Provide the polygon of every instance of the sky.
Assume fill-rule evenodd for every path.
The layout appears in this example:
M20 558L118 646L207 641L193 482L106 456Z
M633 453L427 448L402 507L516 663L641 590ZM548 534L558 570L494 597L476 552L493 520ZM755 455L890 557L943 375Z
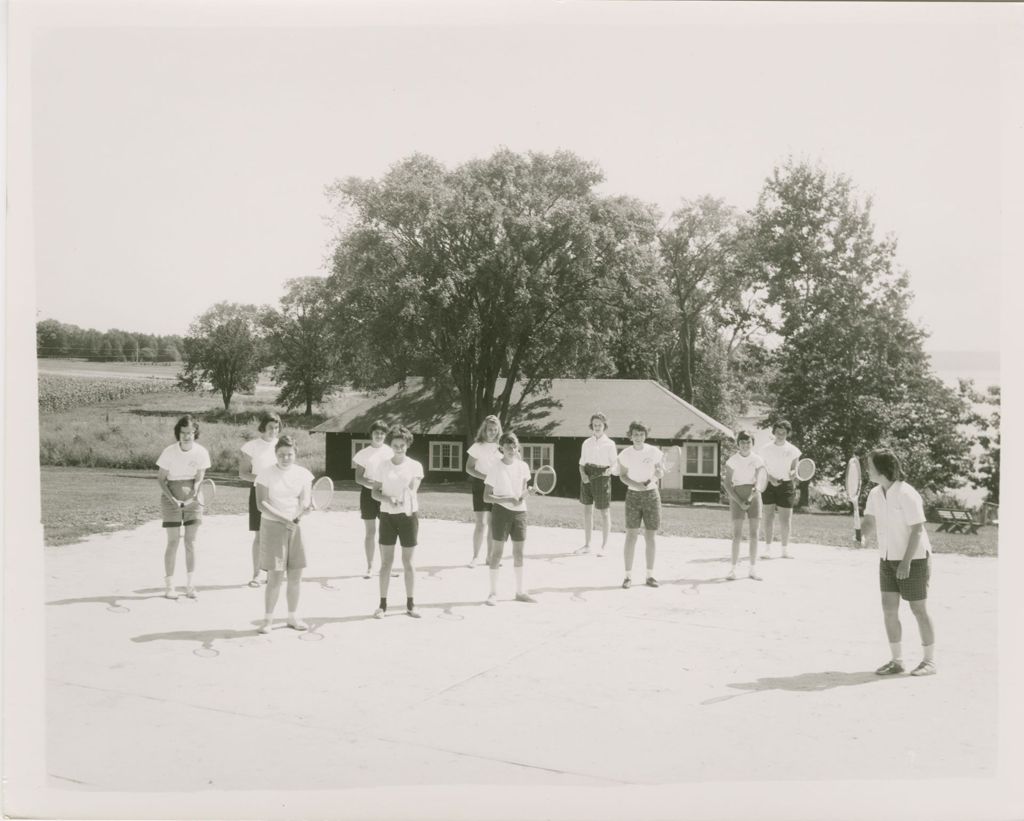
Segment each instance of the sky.
M472 13L401 14L402 5L338 4L330 25L246 25L244 14L201 26L133 14L112 25L57 25L38 31L32 50L32 158L37 316L80 326L183 335L194 318L218 301L276 304L291 277L322 274L333 231L324 186L347 176L378 177L411 152L425 152L452 166L506 146L517 151L570 150L598 164L606 176L601 192L639 196L668 215L684 201L710 193L743 210L753 207L767 174L789 156L810 160L851 178L862 195L871 197L878 234L894 234L915 295L911 315L931 332L930 350L998 350L1001 85L998 20L980 11L954 17L933 7L897 13L866 6L854 16L833 7L804 14L755 15L748 6L697 14L694 4L544 3L519 13L506 4L485 3Z

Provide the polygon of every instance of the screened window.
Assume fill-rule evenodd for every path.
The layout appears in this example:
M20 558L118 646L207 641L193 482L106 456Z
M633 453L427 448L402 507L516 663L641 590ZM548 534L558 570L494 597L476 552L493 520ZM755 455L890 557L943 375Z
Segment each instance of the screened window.
M461 442L430 442L429 470L433 471L440 471L461 472L463 461L463 446Z
M523 460L530 468L531 472L536 472L541 466L553 464L553 444L521 444L520 449Z
M688 443L684 446L685 458L685 475L715 475L718 471L716 456L718 450L714 444L694 444Z

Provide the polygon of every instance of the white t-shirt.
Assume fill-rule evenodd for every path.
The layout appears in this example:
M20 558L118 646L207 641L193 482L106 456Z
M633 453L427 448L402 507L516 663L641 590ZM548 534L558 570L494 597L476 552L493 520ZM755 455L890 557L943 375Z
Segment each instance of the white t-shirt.
M739 453L735 453L726 461L726 466L732 469L732 485L752 485L755 481L757 469L766 465L761 456L752 452L745 457Z
M374 481L379 481L375 474L378 464L383 461L391 459L393 455L393 450L387 445L383 444L378 447L370 446L364 447L359 450L352 459L353 465L363 467L365 478Z
M761 447L760 454L765 463L769 476L777 481L789 480L793 461L800 458L801 450L790 442L780 446L773 441Z
M423 466L417 461L407 457L397 465L390 459L374 462L375 480L382 483L381 493L382 497L381 512L392 514L405 514L410 515L418 511L418 495L412 492L411 485L414 479L422 479L424 475ZM393 504L390 500L391 495L399 499L398 504Z
M289 518L295 518L300 510L300 495L310 492L313 476L309 470L299 465L293 464L284 470L275 463L261 470L256 476L255 484L265 487L268 491L267 500L273 507Z
M485 476L496 461L500 461L502 457L497 443L483 442L474 442L468 450L468 455L473 457L476 461L475 466L475 470Z
M632 444L618 454L618 461L620 468L619 474L627 477L634 481L644 482L647 478L651 479L651 488L656 487L655 474L655 467L661 463L663 456L662 451L657 447L646 443L638 450ZM630 475L631 471L640 478Z
M615 443L606 435L602 434L600 438L591 436L584 440L581 447L580 465L590 464L609 467L615 465L618 453Z
M530 467L521 459L516 459L510 464L506 464L503 459L495 463L488 472L484 483L491 486L494 495L503 496L516 496L523 491L522 501L518 504L507 502L496 502L503 507L513 512L522 512L527 510L524 486L531 476Z
M908 547L912 525L926 522L922 498L916 489L901 480L892 484L886 494L880 486L874 487L868 495L864 513L875 518L877 538L881 559L902 560ZM911 559L925 558L932 552L927 530L923 529L917 549Z
M175 443L166 447L162 452L156 463L157 466L168 471L168 480L186 480L195 478L199 471L210 468L211 463L208 451L197 442L193 442L191 448L186 451L181 449L180 443Z
M251 464L251 473L255 475L265 468L276 463L275 447L277 442L276 438L268 442L261 437L257 437L244 443L241 447L241 452L247 456Z

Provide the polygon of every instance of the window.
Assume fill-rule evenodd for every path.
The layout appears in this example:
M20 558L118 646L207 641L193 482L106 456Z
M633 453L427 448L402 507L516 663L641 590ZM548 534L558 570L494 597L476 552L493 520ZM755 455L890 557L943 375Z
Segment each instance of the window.
M351 456L353 460L358 452L364 448L371 445L371 440L353 439L351 442Z
M521 444L520 449L523 461L530 467L531 472L535 472L544 465L553 465L553 444Z
M700 444L686 443L684 447L685 459L685 475L715 475L718 471L716 460L717 449L714 444Z
M430 442L429 470L438 471L461 472L463 468L463 446L461 442Z

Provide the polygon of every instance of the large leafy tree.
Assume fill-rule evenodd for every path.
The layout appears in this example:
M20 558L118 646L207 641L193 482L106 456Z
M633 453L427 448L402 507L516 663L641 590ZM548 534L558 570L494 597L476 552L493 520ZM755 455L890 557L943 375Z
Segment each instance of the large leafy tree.
M398 163L380 180L348 178L328 189L347 210L351 220L341 233L333 258L332 290L338 307L334 323L344 340L346 377L356 386L378 388L410 375L421 375L459 400L467 433L475 429L482 417L493 412L508 421L554 377L603 375L615 371L609 352L625 329L638 332L630 317L635 306L659 297L653 246L657 216L653 208L629 198L600 196L594 189L603 179L598 167L568 152L518 154L502 148L489 158L471 161L449 170L430 157L414 155ZM518 380L525 384L520 398L513 404L513 387Z
M303 405L307 416L312 415L313 404L321 402L339 383L340 346L333 332L332 316L326 280L319 277L305 277L287 281L279 310L270 310L264 316L264 324L267 330L267 345L274 362L274 382L281 386L277 401L290 410Z
M809 164L790 161L777 168L766 182L754 213L756 241L752 258L775 310L775 330L782 339L774 358L775 373L769 386L774 418L787 417L794 424L794 437L826 474L838 479L850 455L888 443L904 456L910 479L920 487L936 491L962 485L970 472L971 439L963 430L970 407L934 376L922 344L927 335L907 316L912 295L906 273L897 268L893 238L876 239L868 200L860 200L850 180Z
M206 388L221 395L225 410L229 410L232 397L237 392L253 390L263 362L262 329L259 309L251 305L222 302L216 304L193 321L183 342L183 368L178 378L179 386L194 391Z

